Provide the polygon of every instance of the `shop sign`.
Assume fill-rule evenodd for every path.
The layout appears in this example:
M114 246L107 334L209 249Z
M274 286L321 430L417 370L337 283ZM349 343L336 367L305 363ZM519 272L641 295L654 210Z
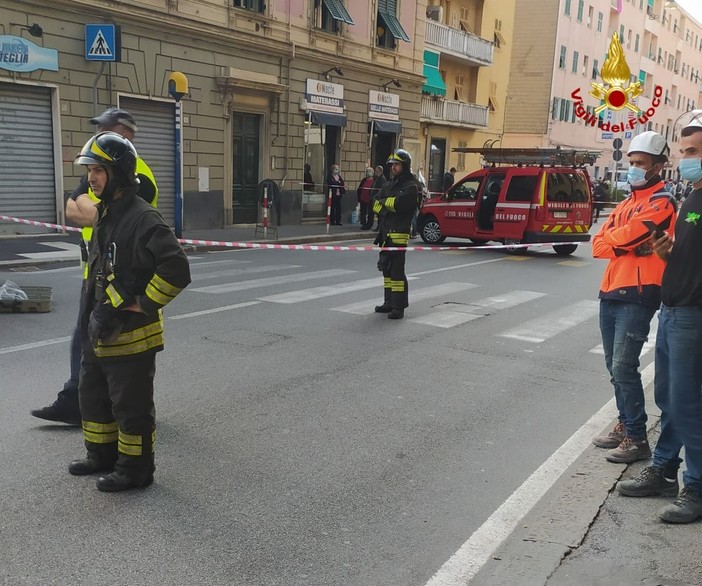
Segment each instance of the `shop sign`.
M39 69L58 71L58 51L54 49L40 47L31 42L20 37L9 35L0 35L0 68L18 72L30 72Z
M390 120L399 121L399 106L400 100L399 95L380 91L369 90L369 111L368 116L372 119Z
M344 102L344 87L343 85L312 79L307 79L305 98L308 110L343 114Z

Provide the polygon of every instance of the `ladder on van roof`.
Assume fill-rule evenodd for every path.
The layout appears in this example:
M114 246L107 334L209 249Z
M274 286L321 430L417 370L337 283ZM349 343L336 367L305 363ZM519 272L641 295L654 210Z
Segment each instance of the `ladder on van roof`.
M550 149L538 148L488 148L456 147L451 150L458 153L475 153L480 154L488 165L505 164L521 166L530 166L534 165L542 166L582 167L586 165L593 165L602 152L586 150L554 148Z

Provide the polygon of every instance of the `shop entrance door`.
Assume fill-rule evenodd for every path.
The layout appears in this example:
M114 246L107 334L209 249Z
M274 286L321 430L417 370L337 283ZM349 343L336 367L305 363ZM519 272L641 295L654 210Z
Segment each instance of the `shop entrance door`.
M430 144L429 167L429 192L443 192L443 176L445 172L446 139L432 138Z
M386 162L395 149L396 135L392 133L378 132L373 135L371 151L371 166L375 167L379 165L385 167ZM386 175L390 172L386 167Z
M233 139L233 223L237 224L246 223L256 223L258 211L257 188L259 181L260 153L261 115L233 112L232 117Z

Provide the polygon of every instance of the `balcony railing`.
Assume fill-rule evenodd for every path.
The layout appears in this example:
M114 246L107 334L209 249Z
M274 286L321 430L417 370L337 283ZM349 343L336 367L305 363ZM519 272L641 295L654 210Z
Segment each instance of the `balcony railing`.
M488 121L488 108L474 104L443 99L426 96L422 96L420 108L420 118L427 119L437 123L476 127L487 127Z
M474 35L466 33L458 29L452 28L429 19L427 21L425 42L441 49L463 57L473 62L478 65L490 65L493 61L493 53L494 47L493 43Z

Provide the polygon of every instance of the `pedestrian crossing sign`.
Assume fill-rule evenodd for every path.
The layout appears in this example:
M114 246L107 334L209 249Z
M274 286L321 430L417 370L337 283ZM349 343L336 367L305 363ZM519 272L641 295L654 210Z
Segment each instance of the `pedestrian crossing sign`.
M117 25L105 24L87 24L85 27L85 56L86 60L95 61L121 61L121 40L120 29Z

